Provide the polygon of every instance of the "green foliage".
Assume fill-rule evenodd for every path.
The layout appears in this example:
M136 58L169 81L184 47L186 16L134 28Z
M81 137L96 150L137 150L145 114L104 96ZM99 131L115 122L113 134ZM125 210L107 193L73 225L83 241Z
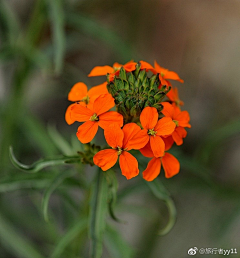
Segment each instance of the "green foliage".
M64 164L80 163L80 157L76 156L70 157L62 157L54 159L50 159L40 160L30 165L25 165L19 162L14 155L12 146L11 148L10 146L10 158L15 167L29 173L35 173L41 170L46 167L50 166L54 166Z
M152 182L147 183L147 184L151 190L154 195L154 196L163 201L164 201L168 209L169 213L169 219L167 225L162 229L159 232L160 235L164 235L168 233L171 230L175 223L176 219L176 210L175 205L169 194L159 180L156 179Z
M97 173L96 178L92 186L91 198L90 209L90 232L89 232L91 240L91 250L90 257L93 258L100 258L102 254L103 235L105 230L106 224L107 207L108 191L108 187L106 179L104 175L101 170L98 170Z

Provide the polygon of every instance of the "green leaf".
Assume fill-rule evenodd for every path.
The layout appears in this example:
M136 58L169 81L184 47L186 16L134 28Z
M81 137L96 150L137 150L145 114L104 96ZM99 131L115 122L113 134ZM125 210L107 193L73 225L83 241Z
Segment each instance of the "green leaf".
M78 235L84 231L87 227L88 223L86 218L82 218L84 219L80 219L63 235L65 236L61 237L52 253L51 258L56 258L60 257L66 247L68 247Z
M118 219L115 215L114 211L114 207L116 203L117 198L118 182L116 177L116 173L112 170L109 170L105 172L104 175L108 184L108 205L109 213L112 219L118 222L122 221Z
M61 134L58 132L55 126L50 126L49 124L48 128L48 132L50 137L56 146L61 152L62 153L67 156L74 155L76 152L73 151L71 147Z
M62 157L54 159L50 159L40 160L36 162L31 165L25 165L19 162L14 155L12 147L10 147L9 154L12 162L15 167L29 173L35 173L46 167L51 166L61 165L65 164L78 163L80 162L80 160L79 156L67 157Z
M118 258L129 258L133 257L134 251L122 237L119 232L109 225L107 225L107 229L104 238L104 242L111 256L111 257Z
M97 174L96 179L92 187L91 201L90 208L90 234L91 242L90 257L93 258L100 258L102 254L102 249L103 235L105 230L106 224L107 207L108 195L108 185L106 179L101 170L97 170Z
M74 176L76 173L76 171L72 171L68 172L65 171L61 173L54 178L53 179L51 183L47 189L46 189L43 197L42 204L43 213L45 221L49 222L48 215L48 206L50 198L51 195L56 188L67 178Z
M54 61L55 67L55 73L58 74L61 72L63 66L63 62L65 50L65 33L64 29L65 23L65 14L62 0L52 0L47 2L49 5L50 13L50 17L52 26L53 36L53 43L55 51Z
M154 195L154 196L163 201L164 201L168 209L169 215L169 220L166 226L162 229L159 232L160 235L164 235L168 233L171 230L175 223L176 219L176 209L173 201L170 196L170 195L163 185L161 183L159 180L155 179L154 181L150 182L146 182L150 189Z
M9 222L0 214L0 232L1 244L5 246L13 255L17 257L32 258L44 258L34 247L32 243L29 243L27 239L22 235L18 234L15 228L13 228Z

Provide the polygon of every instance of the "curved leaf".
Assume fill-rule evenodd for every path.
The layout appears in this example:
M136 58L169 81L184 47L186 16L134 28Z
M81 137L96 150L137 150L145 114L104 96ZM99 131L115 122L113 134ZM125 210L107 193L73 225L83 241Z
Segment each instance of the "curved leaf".
M9 151L10 159L15 167L29 173L35 173L46 167L51 166L53 166L63 164L78 163L80 162L80 158L79 156L67 157L62 157L54 159L50 159L40 160L30 165L26 165L19 162L14 155L12 147L10 147Z
M159 180L155 179L154 181L150 182L146 182L149 187L154 195L159 199L164 201L168 209L169 215L169 220L166 226L162 229L159 232L160 235L164 235L168 233L171 230L175 223L176 219L176 209L173 201L170 196L170 195L163 185L161 183Z
M50 197L53 192L66 178L74 176L76 173L76 171L71 171L67 173L65 170L64 172L63 172L55 177L52 181L48 188L45 191L42 202L42 207L45 221L48 221L48 206L50 198Z
M116 216L114 212L114 207L117 199L117 195L118 183L115 172L113 170L109 170L105 172L104 175L108 184L108 205L109 213L112 219L118 222L122 222Z

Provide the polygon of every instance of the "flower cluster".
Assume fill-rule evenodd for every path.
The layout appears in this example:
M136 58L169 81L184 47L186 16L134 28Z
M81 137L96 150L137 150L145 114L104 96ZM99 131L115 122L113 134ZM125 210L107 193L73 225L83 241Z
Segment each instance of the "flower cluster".
M66 112L65 118L67 123L71 124L75 122L85 122L78 129L76 134L79 140L83 143L89 143L97 133L99 125L104 130L104 134L106 141L111 148L101 150L93 156L93 163L105 171L114 166L119 158L119 163L122 173L128 180L139 174L138 161L129 151L132 150L139 150L143 156L151 158L146 168L143 172L143 178L148 181L154 180L159 174L162 166L165 172L166 178L170 178L178 173L180 169L180 163L173 155L167 152L175 142L177 145L181 145L187 134L186 127L190 128L190 117L188 111L181 111L181 107L183 103L179 98L177 88L173 88L169 80L176 80L183 83L183 80L179 78L178 74L163 68L155 62L154 67L145 61L135 62L131 61L123 65L114 62L113 67L107 66L98 66L93 69L88 76L107 76L107 81L100 85L93 87L88 91L87 87L84 83L80 82L74 85L67 98L74 103L69 106ZM109 111L115 107L116 111Z

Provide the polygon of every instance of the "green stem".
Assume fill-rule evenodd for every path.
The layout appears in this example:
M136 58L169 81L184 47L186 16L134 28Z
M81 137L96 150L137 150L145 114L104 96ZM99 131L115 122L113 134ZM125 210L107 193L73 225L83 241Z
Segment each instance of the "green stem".
M102 248L103 236L106 226L107 203L108 197L108 187L107 182L104 175L105 172L101 172L103 171L99 170L98 169L95 183L93 184L92 193L92 197L90 209L90 234L91 242L90 257L93 258L100 258L102 254Z

